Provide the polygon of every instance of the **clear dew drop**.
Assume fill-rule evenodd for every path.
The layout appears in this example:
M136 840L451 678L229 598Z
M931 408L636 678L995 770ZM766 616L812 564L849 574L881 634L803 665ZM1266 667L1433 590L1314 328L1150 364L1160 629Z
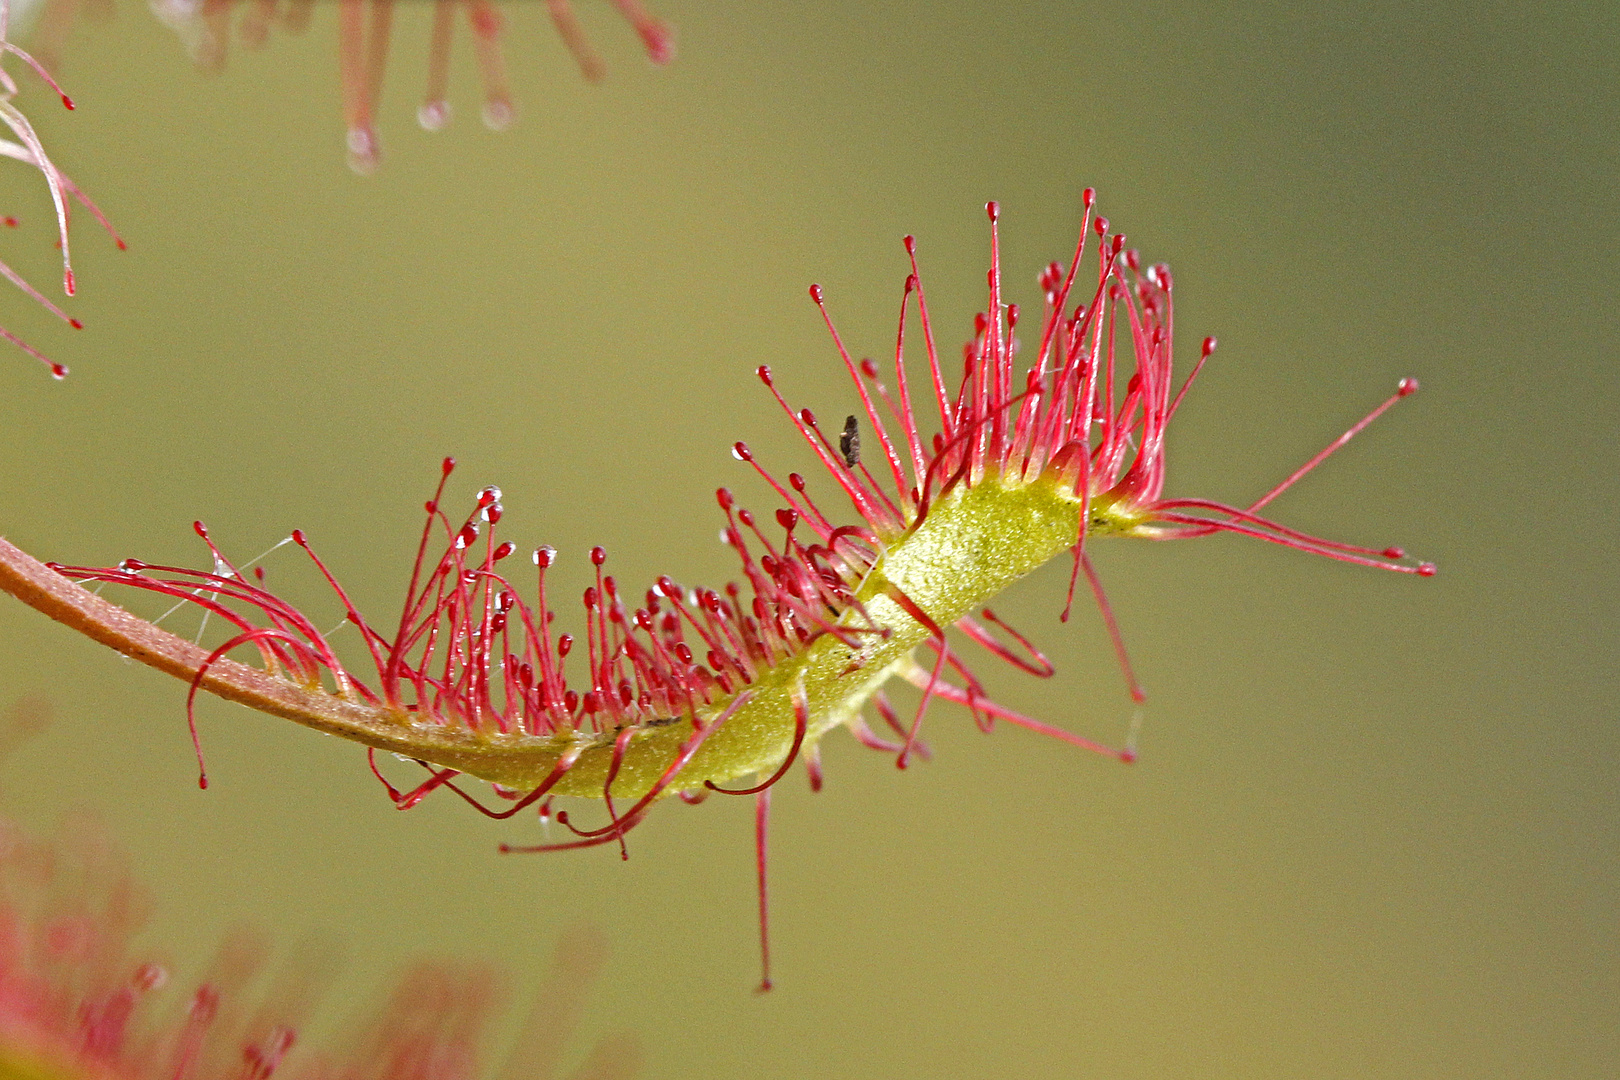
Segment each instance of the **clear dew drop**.
M447 125L451 117L451 109L449 103L443 100L438 100L425 103L419 107L417 117L419 125L425 130L432 132L443 130Z
M486 101L482 109L482 121L490 131L501 132L507 130L515 120L515 109L511 101L503 98L496 98Z

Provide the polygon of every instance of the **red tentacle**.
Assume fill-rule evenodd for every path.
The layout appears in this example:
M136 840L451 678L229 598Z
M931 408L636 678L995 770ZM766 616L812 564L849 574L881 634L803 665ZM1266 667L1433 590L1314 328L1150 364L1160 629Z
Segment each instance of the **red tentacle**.
M795 717L795 732L789 754L780 766L767 780L753 787L744 789L730 789L721 787L708 780L704 782L706 788L723 794L734 795L755 795L765 792L782 778L797 758L807 731L809 716L809 706L802 680L795 687L793 698Z

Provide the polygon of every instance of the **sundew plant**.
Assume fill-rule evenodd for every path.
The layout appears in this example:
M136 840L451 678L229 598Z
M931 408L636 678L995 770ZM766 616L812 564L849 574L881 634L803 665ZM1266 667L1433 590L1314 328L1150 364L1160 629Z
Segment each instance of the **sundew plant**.
M425 130L438 131L451 121L449 96L451 61L458 23L465 22L482 84L481 119L490 130L505 131L517 116L503 40L507 15L495 0L433 0L425 84L417 119ZM357 173L368 174L376 170L382 153L376 125L396 17L396 0L338 0L337 48L347 161ZM233 36L249 48L263 48L274 30L300 35L310 26L315 0L152 0L152 11L178 34L196 63L210 72L223 69ZM545 7L556 34L589 82L600 82L607 74L607 65L592 44L568 0L547 0ZM635 0L614 0L613 5L638 36L650 62L663 65L674 58L674 34L670 27Z
M602 936L584 927L562 935L524 1028L498 1068L489 1068L488 1037L506 1007L501 973L477 963L449 959L421 960L397 974L380 1006L352 1019L348 1029L336 1037L310 1036L322 1013L335 1011L329 986L336 966L310 951L286 953L278 965L274 943L254 932L239 930L227 938L199 978L187 980L161 959L164 953L143 939L150 901L126 860L91 820L69 819L60 837L42 841L0 817L0 1075L10 1080L257 1080L290 1075L317 1080L544 1080L557 1076L607 953ZM639 1072L641 1049L634 1037L621 1034L602 1037L570 1076L580 1080L627 1080Z
M71 298L77 290L72 264L69 241L69 225L72 202L78 201L101 223L121 250L126 245L99 209L51 159L34 127L15 102L20 90L10 73L0 66L0 121L14 138L0 138L0 155L38 170L46 183L56 215L57 244L62 254L63 293ZM11 0L0 0L0 65L8 57L16 56L59 96L63 106L71 110L75 105L44 65L9 39ZM0 275L62 321L79 330L84 325L39 291L4 261L0 261ZM0 336L46 366L53 378L66 378L69 369L1 326ZM0 224L16 229L20 222L8 214L0 217Z
M1168 425L1216 345L1212 337L1175 364L1173 279L1168 266L1146 263L1095 209L1087 189L1080 236L1067 263L1053 262L1040 274L1038 315L1028 316L1005 292L998 245L999 207L991 202L988 298L961 353L940 349L912 237L891 364L854 359L839 336L819 286L809 289L861 401L861 413L830 425L788 402L777 373L763 366L756 373L821 465L817 479L768 471L741 442L733 453L758 471L782 505L758 516L720 488L721 537L739 560L739 580L718 589L690 587L663 576L644 590L627 589L606 572L606 552L590 551L596 581L583 594L583 623L558 625L547 573L560 555L544 545L523 558L501 532L501 491L485 487L465 514L446 505L450 460L430 501L398 615L360 612L302 531L294 534L360 634L364 660L344 659L313 620L235 564L196 523L213 561L205 571L127 560L113 567L45 565L0 540L0 588L87 636L190 683L189 705L203 690L365 745L393 802L403 809L442 789L501 819L534 807L569 831L555 842L507 850L542 851L617 844L671 794L695 804L714 792L755 797L761 932L765 938L765 856L771 789L797 761L820 786L819 742L839 727L904 768L920 755L923 718L936 698L961 706L983 732L1008 723L1126 762L1136 757L1130 741L1111 747L993 702L966 656L973 647L1040 678L1055 672L1039 649L984 606L1006 587L1061 554L1073 559L1069 602L1082 573L1111 634L1132 696L1142 697L1088 550L1099 539L1184 540L1231 533L1364 567L1428 577L1435 569L1394 549L1309 536L1263 514L1270 503L1418 385L1406 378L1390 397L1259 498L1235 504L1166 494ZM83 585L131 587L196 605L230 630L217 645L195 644L117 606ZM377 749L417 761L427 772L417 786L395 784L378 768ZM902 710L886 693L896 679L919 690L918 703ZM557 799L600 802L595 823ZM465 779L491 784L493 800L481 801Z

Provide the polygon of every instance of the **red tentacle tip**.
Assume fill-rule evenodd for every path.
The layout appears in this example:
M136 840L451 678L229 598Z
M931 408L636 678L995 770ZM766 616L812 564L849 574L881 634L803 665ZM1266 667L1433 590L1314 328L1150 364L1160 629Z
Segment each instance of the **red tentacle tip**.
M722 487L717 489L716 496L718 504L722 510L729 510L734 506L735 502L733 495L728 488ZM740 442L736 446L741 447L743 452L747 452ZM735 447L733 453L742 456Z
M637 29L642 40L650 61L657 65L665 65L673 60L675 53L674 33L670 27L661 21L653 21Z
M13 216L6 216L0 219L0 225L4 225L5 227L14 228L18 226L18 219Z
M550 567L554 562L557 550L549 545L544 545L534 551L532 557L534 564L542 568Z
M811 298L819 307L823 302L823 292L822 287L818 284L812 284L808 291Z
M301 547L308 547L305 535L301 529L294 529L291 535L294 542Z
M121 251L127 250L128 246L124 239L118 236L115 240L116 248Z
M1096 193L1095 188L1087 187L1082 194L1082 201L1084 206L1088 209L1095 205Z
M75 295L76 289L76 280L73 271L71 269L64 271L64 291L66 295L71 296Z
M1418 391L1419 387L1419 383L1416 378L1406 377L1400 381L1397 388L1398 396L1405 397Z
M209 782L205 774L200 774L198 782L199 789L206 790L209 786Z
M916 242L914 236L909 234L903 237L903 244L908 254L914 255L916 250Z
M1134 748L1128 747L1120 750L1117 756L1119 761L1126 764L1131 764L1135 762L1138 756L1137 752Z
M1107 218L1099 216L1093 223L1093 228L1100 237L1107 235L1109 227L1109 222Z
M59 381L66 378L69 373L68 367L54 361L50 366L50 373L53 378Z
M1437 565L1431 562L1424 562L1418 566L1416 572L1419 576L1428 577L1432 577L1436 575L1437 571Z
M76 106L72 99L66 94L62 94L61 97L62 102L66 109L71 110L75 109Z
M599 567L605 564L607 554L605 550L602 546L594 546L590 553L590 557L592 564Z
M69 318L69 325L74 329L83 329L83 324L78 318Z
M995 201L990 201L986 203L986 211L990 220L995 223L999 218L999 203Z
M1211 336L1204 339L1202 345L1202 355L1205 357L1211 356L1218 346L1217 337Z
M1383 556L1390 559L1402 559L1405 555L1405 550L1399 547L1390 547L1383 550Z
M740 441L735 443L732 449L733 456L742 461L749 462L753 461L751 451L745 443Z
M770 992L773 988L773 982L769 979L764 979L756 989L754 993L761 994Z
M470 21L476 34L488 40L498 37L502 31L503 22L500 12L487 5L476 5L471 7L470 16Z
M773 385L771 368L767 365L761 364L756 369L756 376L768 387Z
M193 522L193 529L199 537L207 540L209 535L207 528L202 521L198 520Z
M443 460L441 466L442 475L447 476L453 471L456 465L455 458L446 456Z

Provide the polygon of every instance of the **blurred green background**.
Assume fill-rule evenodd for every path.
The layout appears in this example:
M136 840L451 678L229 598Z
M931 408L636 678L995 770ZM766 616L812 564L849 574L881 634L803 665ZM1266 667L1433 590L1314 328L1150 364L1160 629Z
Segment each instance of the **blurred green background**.
M757 998L750 801L664 807L618 852L501 858L496 842L538 839L532 817L496 826L447 797L398 814L368 775L360 749L212 700L198 711L214 787L197 791L179 683L116 658L8 599L0 604L0 701L44 691L59 721L5 765L5 808L41 829L73 807L100 807L159 896L150 941L195 964L240 921L347 939L356 1001L383 971L424 952L498 956L534 986L562 929L586 920L605 929L615 954L588 1023L639 1033L652 1077L1612 1077L1620 1072L1620 891L1616 645L1620 7L1545 5L1345 5L757 4L659 0L681 47L674 66L655 70L605 3L581 0L580 15L612 69L603 86L582 83L537 3L507 7L518 126L499 136L481 128L468 36L458 34L452 127L434 136L416 128L429 9L403 4L380 125L386 160L367 180L342 160L332 6L308 30L205 76L141 5L75 27L59 73L80 107L69 114L27 78L22 99L58 159L129 237L124 254L76 219L77 335L8 291L0 321L74 368L59 384L22 355L0 350L0 533L42 558L103 565L127 556L204 565L193 518L244 559L302 526L367 610L394 609L440 456L458 456L457 505L487 482L505 488L509 539L559 547L573 596L597 542L622 581L727 579L712 489L728 483L760 510L774 502L727 450L740 437L781 473L809 462L750 370L769 361L791 400L842 417L853 398L804 287L817 280L853 350L891 350L910 231L948 353L984 303L985 199L1001 200L1010 298L1033 309L1038 268L1071 252L1083 186L1147 258L1174 266L1183 357L1208 333L1223 345L1172 430L1170 492L1235 501L1253 498L1412 374L1425 387L1273 508L1286 523L1352 541L1402 544L1442 568L1429 582L1356 568L1241 539L1099 547L1097 556L1149 694L1139 763L1128 769L1013 729L982 737L960 710L936 706L927 727L936 760L904 772L838 734L826 740L828 790L812 798L798 772L777 791L772 873L777 991ZM979 663L1001 701L1106 741L1119 739L1132 713L1094 611L1057 623L1068 566L1052 565L995 605L1059 664L1048 683ZM49 205L37 173L0 170L4 256L43 287L53 282ZM291 547L269 559L271 582L319 597Z

